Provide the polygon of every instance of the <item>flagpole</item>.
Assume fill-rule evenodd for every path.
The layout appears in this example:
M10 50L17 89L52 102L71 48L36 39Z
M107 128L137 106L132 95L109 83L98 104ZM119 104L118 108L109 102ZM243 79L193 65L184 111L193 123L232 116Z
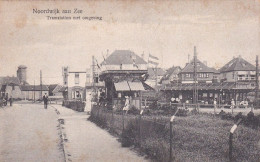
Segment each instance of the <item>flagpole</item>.
M155 77L156 83L155 81L156 85L156 89L157 87L157 66L159 65L156 65L156 73Z

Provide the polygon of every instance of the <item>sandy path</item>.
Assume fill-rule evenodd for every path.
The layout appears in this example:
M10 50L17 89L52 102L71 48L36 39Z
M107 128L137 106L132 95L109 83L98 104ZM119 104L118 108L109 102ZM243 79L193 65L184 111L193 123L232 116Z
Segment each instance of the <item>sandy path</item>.
M43 105L31 104L26 104L22 105L16 104L12 107L6 107L0 109L0 161L17 162L33 162L60 161L64 161L64 155L62 151L59 147L60 140L58 126L58 116L53 109L43 109Z
M65 148L67 153L72 156L67 156L69 160L77 162L80 161L89 161L112 162L116 162L131 161L135 162L142 161L146 161L144 158L139 156L128 148L122 148L120 144L115 137L111 136L108 132L98 127L93 123L86 119L90 116L85 113L81 113L56 105L55 106L60 113L60 118L64 119L64 131L65 135L68 140L65 144Z

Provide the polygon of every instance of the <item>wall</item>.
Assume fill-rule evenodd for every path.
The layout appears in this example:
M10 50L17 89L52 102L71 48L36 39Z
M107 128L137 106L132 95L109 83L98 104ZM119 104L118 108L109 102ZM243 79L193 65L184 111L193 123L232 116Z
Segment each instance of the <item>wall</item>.
M229 72L221 73L221 79L225 79L226 77L226 82L236 82L234 81L238 80L238 75L253 75L255 76L255 71L233 71ZM249 80L252 80L250 76L249 77L248 81ZM244 81L244 78L243 79Z
M33 100L34 98L34 93L35 95L35 100L41 99L40 98L41 91L34 91L36 92L32 91L22 91L22 99L29 100ZM42 91L42 96L46 93L48 95L49 95L49 91Z
M12 96L12 98L19 99L17 98L22 98L22 94L21 90L19 86L14 86L14 91L12 86L7 86L6 89L5 93L8 93L8 97Z
M190 77L186 77L186 74L189 74L187 73L182 73L181 76L181 80L182 82L189 81L194 81L193 73L189 73L190 74ZM213 77L213 73L207 73L208 75L207 79L206 77L201 78L200 76L199 78L199 74L201 73L197 73L198 77L197 78L198 81L212 81Z
M84 88L82 87L69 87L68 90L68 98L69 100L78 98L76 96L76 91L79 91L81 97L83 100L85 96L84 92Z
M68 87L72 87L77 86L85 87L86 81L86 73L79 73L79 84L75 84L75 73L69 73L68 78Z

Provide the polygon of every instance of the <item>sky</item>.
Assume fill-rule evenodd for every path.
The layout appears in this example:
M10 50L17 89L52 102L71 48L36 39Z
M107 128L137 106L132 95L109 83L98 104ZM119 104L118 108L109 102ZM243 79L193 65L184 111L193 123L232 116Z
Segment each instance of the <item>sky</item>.
M218 69L233 58L240 56L255 65L255 57L260 54L260 0L214 0L210 1L206 0L166 1L153 0L139 1L132 0L128 1L46 1L34 2L29 0L27 1L0 1L0 76L16 76L16 70L19 65L27 65L27 79L30 84L34 83L39 84L40 70L42 70L44 84L62 83L62 66L69 66L71 70L79 70L83 71L90 67L93 54L101 64L103 57L117 49L126 50L131 50L140 56L144 52L146 60L149 53L159 58L160 67L168 68L174 65L184 67L188 60L188 55L192 58L194 45L196 46L199 60L207 62L208 66ZM91 21L85 20L47 20L47 16L79 16L83 17L90 16L95 16L102 17L101 21L95 20ZM43 14L33 13L33 9L44 10L48 9L71 10L75 9L82 10L82 14Z

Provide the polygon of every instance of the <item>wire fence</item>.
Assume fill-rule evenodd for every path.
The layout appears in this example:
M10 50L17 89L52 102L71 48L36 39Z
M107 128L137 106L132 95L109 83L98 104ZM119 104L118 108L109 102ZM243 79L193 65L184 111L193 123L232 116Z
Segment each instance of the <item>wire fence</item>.
M153 158L162 161L172 161L169 156L170 148L170 117L164 117L160 116L156 117L144 116L140 114L138 115L127 114L123 111L110 110L105 107L103 107L96 105L91 112L91 119L99 126L108 128L110 132L114 133L119 136L123 147L128 147L132 145L138 146L141 150Z
M224 121L218 120L215 118L208 118L202 115L194 116L188 119L180 118L174 122L170 122L172 118L172 115L176 113L176 110L179 110L177 114L186 106L194 106L191 104L170 104L168 115L152 114L145 112L145 115L140 113L136 114L127 113L121 109L112 109L112 105L108 104L97 104L92 108L91 113L90 120L94 122L101 127L108 129L113 134L115 134L119 137L123 147L128 147L133 145L138 147L138 149L156 161L168 161L181 160L180 157L184 157L188 159L191 157L200 159L205 157L205 153L210 152L212 156L217 158L217 160L227 160L228 157L222 155L227 153L223 150L227 150L228 144L227 138L221 138L223 135L227 137L227 126L224 131L223 129L217 126L224 123ZM256 141L253 133L250 141L249 139L249 143L244 143L248 146L242 146L240 151L235 145L236 152L234 156L237 158L240 157L245 157L249 155L247 152L242 151ZM203 147L198 145L199 141L205 148L203 153L198 152L198 154L195 152L184 153L179 149L191 149L187 145L187 141L193 142L193 145L197 147ZM246 117L238 117L243 119L245 125L249 121ZM219 133L209 135L205 132L210 132L213 130ZM203 138L196 135L198 131L202 133ZM208 123L204 127L200 124L205 122L206 119ZM239 137L241 141L246 138L250 138L244 135L243 137ZM257 158L257 153L253 153L252 159ZM182 127L186 123L188 128ZM209 125L215 125L214 129ZM239 142L236 138L236 146ZM199 138L193 141L194 137ZM192 120L194 122L188 122L188 120ZM228 126L229 122L225 122ZM187 135L186 131L190 131ZM185 140L186 144L182 144ZM179 157L179 160L174 158ZM258 123L259 119L255 122ZM219 147L220 145L225 148ZM188 134L192 136L190 138ZM194 128L191 126L194 125Z

